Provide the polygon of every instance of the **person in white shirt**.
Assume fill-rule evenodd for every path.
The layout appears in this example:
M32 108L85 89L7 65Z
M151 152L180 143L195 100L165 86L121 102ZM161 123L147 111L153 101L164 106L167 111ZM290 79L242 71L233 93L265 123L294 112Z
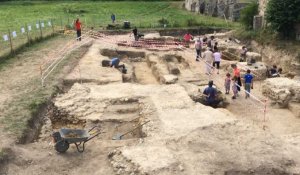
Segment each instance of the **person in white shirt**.
M208 46L206 50L203 54L203 58L205 62L206 72L206 74L210 75L211 73L212 64L214 60L212 51L211 50Z
M219 74L219 71L221 59L221 53L217 50L215 50L215 52L213 54L214 59L213 66L214 67L218 68L217 69L217 74Z

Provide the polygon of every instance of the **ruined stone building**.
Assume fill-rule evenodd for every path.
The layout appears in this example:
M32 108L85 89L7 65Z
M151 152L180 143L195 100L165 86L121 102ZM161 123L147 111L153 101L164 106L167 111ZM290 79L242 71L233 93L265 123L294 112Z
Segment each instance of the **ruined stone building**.
M239 3L238 0L185 0L185 8L190 11L216 17L220 17L228 19L233 21L237 21L238 20L240 16L240 11L249 3Z

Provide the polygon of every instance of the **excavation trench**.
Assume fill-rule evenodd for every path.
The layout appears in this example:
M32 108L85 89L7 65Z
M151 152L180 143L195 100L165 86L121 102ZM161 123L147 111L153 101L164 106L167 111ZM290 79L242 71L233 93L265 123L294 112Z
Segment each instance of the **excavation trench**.
M96 125L100 130L101 134L96 138L102 140L111 140L117 136L121 136L121 140L134 139L146 137L146 134L142 131L143 129L141 125L144 123L144 117L140 113L141 109L141 105L138 98L130 98L125 100L111 100L105 105L103 114L99 118L95 119L89 119L81 118L62 109L59 109L59 107L55 106L55 103L51 103L49 106L50 111L48 113L45 124L42 129L39 138L42 139L51 135L54 131L58 131L62 128L79 129L83 129L88 130Z

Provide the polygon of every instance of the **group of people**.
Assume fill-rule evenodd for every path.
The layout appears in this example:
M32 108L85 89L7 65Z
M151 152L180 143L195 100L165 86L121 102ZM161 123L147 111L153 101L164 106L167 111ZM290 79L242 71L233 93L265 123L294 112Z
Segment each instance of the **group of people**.
M196 57L196 61L199 61L200 57L201 58L205 61L206 65L206 74L210 75L212 72L212 68L216 68L217 70L217 74L219 74L219 71L221 59L221 53L218 48L218 44L215 40L214 36L211 36L208 40L205 35L203 38L201 38L199 37L195 42ZM207 47L206 51L203 52L203 56L201 52L201 51L203 47L204 43L207 43Z
M241 90L242 84L242 80L244 80L245 96L246 99L250 97L250 90L253 89L253 80L254 76L252 75L250 70L248 69L243 77L241 77L240 71L237 66L238 65L233 64L232 66L233 70L233 76L232 78L230 73L228 73L226 74L225 83L224 82L225 90L225 94L229 94L231 85L231 81L233 82L232 85L232 90L233 94L232 99L236 99L238 95L238 94Z
M277 68L276 64L275 66L274 64L271 69L267 68L266 76L269 78L278 77L280 77L280 74L282 74L282 68Z
M242 79L244 83L245 93L245 97L246 99L250 97L250 92L252 88L253 90L253 81L254 77L249 69L247 70L245 75L241 78L240 74L240 70L238 69L236 65L232 65L233 69L233 76L232 78L230 73L227 73L226 76L224 84L225 88L225 94L229 94L230 92L231 86L233 94L232 98L233 100L237 98L239 95L240 90L241 92L242 83ZM215 107L219 104L220 100L217 97L217 92L216 88L213 87L213 81L209 81L208 86L203 92L206 98L206 104L210 106Z

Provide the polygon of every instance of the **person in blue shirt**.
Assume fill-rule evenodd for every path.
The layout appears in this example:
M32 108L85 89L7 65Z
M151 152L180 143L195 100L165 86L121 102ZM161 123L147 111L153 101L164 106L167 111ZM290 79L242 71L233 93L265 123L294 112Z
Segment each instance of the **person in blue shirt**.
M112 58L112 60L110 62L110 67L119 68L123 68L124 70L125 66L123 63L123 65L119 65L120 61L120 59L118 58Z
M115 14L112 14L111 17L112 23L114 23L116 19L116 18Z
M215 107L219 104L219 102L221 101L217 100L216 96L217 98L217 91L213 86L213 81L209 81L207 89L206 87L203 93L206 97L206 104L210 106Z
M244 76L245 89L246 93L246 97L245 97L246 99L250 97L250 89L253 89L253 77L254 79L253 75L252 75L250 70L248 69L246 74Z

